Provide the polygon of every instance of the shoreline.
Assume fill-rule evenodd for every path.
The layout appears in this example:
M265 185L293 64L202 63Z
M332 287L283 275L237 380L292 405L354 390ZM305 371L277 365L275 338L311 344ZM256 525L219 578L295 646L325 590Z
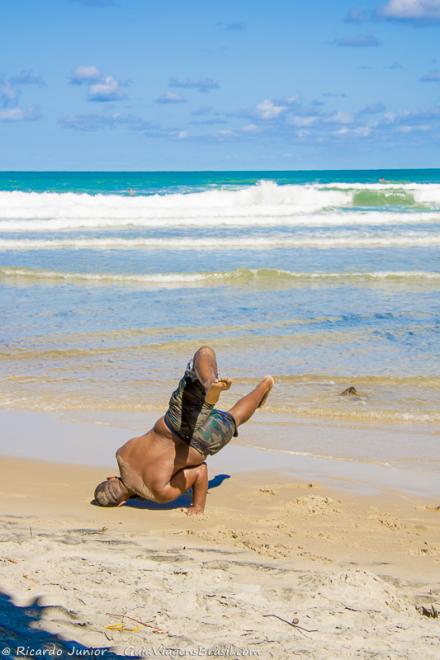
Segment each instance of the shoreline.
M250 423L240 428L239 437L235 439L217 455L208 457L209 472L234 472L241 476L247 473L268 472L278 473L288 480L320 481L330 487L355 493L400 492L427 498L440 498L440 446L437 430L421 427L379 427L316 423L290 418L277 418L263 411ZM142 433L153 425L159 414L151 412L132 414L110 413L97 411L93 416L71 411L53 413L17 410L0 410L0 423L6 431L3 437L0 455L11 458L112 469L116 467L115 450L130 437ZM276 436L276 445L270 449L265 441L269 433Z

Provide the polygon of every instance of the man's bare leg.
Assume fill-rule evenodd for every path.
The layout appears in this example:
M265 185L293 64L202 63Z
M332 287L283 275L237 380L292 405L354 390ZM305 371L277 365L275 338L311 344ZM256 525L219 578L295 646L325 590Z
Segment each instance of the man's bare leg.
M207 391L209 389L210 385L218 379L218 370L215 351L210 346L201 346L196 352L193 359L193 367L199 380Z
M263 404L274 384L274 380L272 376L266 376L257 386L256 388L242 398L229 410L230 414L234 417L237 427L242 424L248 421L255 411L259 407Z
M228 390L231 386L232 382L229 378L218 379L218 370L215 351L210 346L202 346L195 354L193 360L194 369L199 380L205 388L206 392L205 401L210 404L216 404L222 391Z

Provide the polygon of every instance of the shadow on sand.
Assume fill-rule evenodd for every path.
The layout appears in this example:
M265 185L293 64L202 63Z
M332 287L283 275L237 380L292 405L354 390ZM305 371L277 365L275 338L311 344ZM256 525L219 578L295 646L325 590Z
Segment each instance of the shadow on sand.
M42 620L45 610L53 609L61 611L74 620L74 613L69 612L60 606L45 606L41 604L38 596L33 602L26 606L19 606L14 604L10 596L4 593L0 593L0 652L3 657L14 658L24 656L47 656L62 657L89 656L113 659L127 657L141 657L133 656L119 655L111 651L109 647L89 647L73 640L65 639L57 634L45 630Z
M126 502L125 506L151 510L166 510L177 509L183 507L190 507L192 500L192 489L189 490L172 502L161 504L146 500L141 499L137 497L131 498ZM230 475L226 474L220 474L208 481L208 489L210 490L220 486L224 480L230 478Z

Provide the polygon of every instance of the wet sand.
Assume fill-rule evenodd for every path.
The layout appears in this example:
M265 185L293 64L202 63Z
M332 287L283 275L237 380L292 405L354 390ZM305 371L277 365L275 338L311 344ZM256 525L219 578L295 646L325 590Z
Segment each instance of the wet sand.
M0 576L0 640L32 647L54 643L61 649L109 647L116 656L166 657L186 653L206 657L208 652L238 657L254 654L262 658L312 657L317 658L350 657L437 658L440 639L439 619L431 617L440 607L440 496L426 485L423 496L371 477L381 466L363 461L349 463L366 467L361 479L338 472L341 461L321 461L335 468L332 481L309 456L314 471L301 461L308 457L290 456L291 465L271 464L271 452L258 452L248 447L230 446L210 463L210 488L205 517L191 520L179 509L188 505L188 497L167 506L135 501L130 506L108 510L90 505L94 485L106 475L114 448L128 436L123 421L119 427L63 421L54 416L26 417L9 410L9 426L3 413L3 452L17 456L2 458ZM52 446L52 464L23 457L47 451ZM104 467L85 466L81 447L90 449L90 464L97 460ZM34 429L35 439L23 437L24 429Z
M386 427L320 424L292 418L275 416L260 410L253 420L239 429L239 436L218 454L208 459L209 467L215 471L240 473L267 469L281 471L286 478L315 479L334 487L370 493L380 490L398 490L424 497L440 496L440 435L437 427L423 427L390 425ZM115 450L129 438L139 434L152 427L161 412L134 413L96 412L89 414L77 410L63 414L15 410L0 410L0 426L7 430L1 440L0 453L5 455L73 464L101 466L113 470L116 464L114 458Z

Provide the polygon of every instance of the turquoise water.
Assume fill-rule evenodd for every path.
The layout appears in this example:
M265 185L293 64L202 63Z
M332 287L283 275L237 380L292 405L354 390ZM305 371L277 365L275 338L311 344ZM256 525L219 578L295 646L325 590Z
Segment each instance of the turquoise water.
M3 406L42 409L162 409L177 378L198 344L208 342L217 348L221 370L235 379L234 389L226 396L226 404L245 392L258 377L272 371L279 383L269 404L273 413L368 422L439 422L440 292L440 170L154 173L0 173L0 302L3 320L0 339L0 389ZM338 396L342 389L354 383L361 394L356 400Z
M377 183L382 179L399 183L440 183L440 169L390 170L342 170L276 171L184 172L0 172L0 190L9 191L38 192L72 192L94 194L127 194L132 191L142 194L203 191L210 188L229 187L235 188L253 185L263 180L270 180L280 185L293 184L298 185L320 183Z

